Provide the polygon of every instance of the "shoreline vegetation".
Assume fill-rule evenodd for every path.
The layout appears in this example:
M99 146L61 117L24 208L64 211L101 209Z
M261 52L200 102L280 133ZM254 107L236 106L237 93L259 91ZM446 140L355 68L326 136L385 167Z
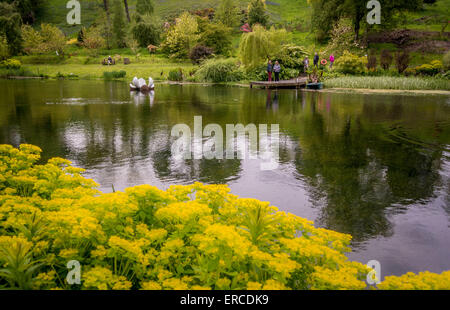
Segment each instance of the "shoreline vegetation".
M310 289L333 290L347 289L356 290L372 289L389 290L450 290L450 270L438 274L429 272L409 273L377 279L374 270L361 263L349 260L345 254L350 251L351 235L315 227L311 221L282 211L266 202L231 195L228 185L172 185L166 192L150 185L135 186L120 192L105 194L97 190L98 184L83 177L84 169L73 167L70 161L60 158L53 158L42 164L38 164L42 150L34 145L23 144L18 148L8 145L0 145L0 203L0 262L4 267L0 273L0 284L16 289L155 290L301 290ZM64 281L67 261L76 260L83 266L83 282L71 286ZM369 276L372 282L382 282L374 286L368 286Z
M350 76L343 76L332 78L324 81L324 89L318 91L350 91L372 93L394 93L398 92L409 93L437 94L450 95L450 80L425 77L386 77ZM58 75L50 76L42 72L48 72L40 68L33 72L33 67L26 67L17 72L13 70L7 71L0 70L0 78L7 79L44 79L89 80L106 80L129 81L131 77L127 76L122 78L107 78L103 75L93 76L94 75L80 76L72 72L66 73L60 73L64 67L58 66ZM249 87L249 80L219 83L209 82L181 81L172 81L160 78L154 78L156 84L200 85L225 85L241 87ZM180 66L173 66L177 68Z

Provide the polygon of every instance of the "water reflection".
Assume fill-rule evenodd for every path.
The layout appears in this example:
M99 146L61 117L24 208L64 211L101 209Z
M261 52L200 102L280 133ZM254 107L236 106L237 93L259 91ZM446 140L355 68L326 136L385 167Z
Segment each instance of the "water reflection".
M381 250L386 251L384 265L389 273L401 274L403 265L414 271L450 269L449 230L450 158L450 107L446 96L371 95L294 91L254 90L224 87L158 86L156 91L146 95L129 92L127 83L80 81L1 81L0 90L3 95L0 101L0 142L17 145L24 142L38 145L44 149L44 159L55 156L67 157L88 170L88 175L101 184L102 190L111 192L111 184L117 189L144 183L165 187L173 183L228 183L236 194L270 201L282 209L316 221L317 225L353 234L356 259L376 259ZM250 160L178 160L172 156L170 131L174 125L183 123L192 128L195 115L202 115L204 124L218 124L224 128L228 124L280 124L280 167L276 171L262 172L258 162ZM420 226L421 238L413 238L412 228ZM425 267L422 258L425 254L431 263ZM438 249L433 254L427 247L431 244ZM416 223L406 225L404 221Z

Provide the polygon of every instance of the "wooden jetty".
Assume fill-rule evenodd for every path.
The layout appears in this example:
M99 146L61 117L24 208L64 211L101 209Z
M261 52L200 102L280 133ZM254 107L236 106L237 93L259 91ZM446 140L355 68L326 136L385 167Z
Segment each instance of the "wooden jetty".
M250 82L250 88L256 87L267 88L298 88L305 87L308 81L308 77L298 77L300 78L295 78L290 80L272 81L271 82L267 81L254 81Z

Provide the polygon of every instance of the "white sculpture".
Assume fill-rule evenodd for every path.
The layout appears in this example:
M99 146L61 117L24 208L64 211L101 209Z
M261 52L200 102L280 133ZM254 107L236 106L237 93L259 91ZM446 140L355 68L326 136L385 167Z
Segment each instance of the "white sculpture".
M130 89L133 90L138 91L136 90L145 91L153 90L154 88L154 82L152 78L150 77L149 76L148 86L146 83L145 79L141 78L139 79L136 77L135 76L131 84L130 85Z

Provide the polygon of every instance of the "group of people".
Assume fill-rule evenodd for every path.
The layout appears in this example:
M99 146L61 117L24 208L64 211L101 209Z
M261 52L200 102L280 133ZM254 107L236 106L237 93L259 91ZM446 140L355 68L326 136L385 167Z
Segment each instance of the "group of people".
M267 70L268 76L268 81L271 82L272 80L272 75L274 72L275 76L275 81L279 81L280 71L281 73L281 67L278 61L276 61L274 66L271 60L268 60ZM318 68L319 64L319 56L317 52L316 52L313 59L313 66ZM307 55L303 61L305 73L309 68L309 59ZM333 53L332 53L329 58L329 62L330 62L329 68L331 69L335 60Z
M269 60L268 63L267 67L268 79L270 83L272 80L272 72L275 73L275 81L279 81L279 76L281 71L281 67L278 61L275 62L275 65L273 65L271 60Z

